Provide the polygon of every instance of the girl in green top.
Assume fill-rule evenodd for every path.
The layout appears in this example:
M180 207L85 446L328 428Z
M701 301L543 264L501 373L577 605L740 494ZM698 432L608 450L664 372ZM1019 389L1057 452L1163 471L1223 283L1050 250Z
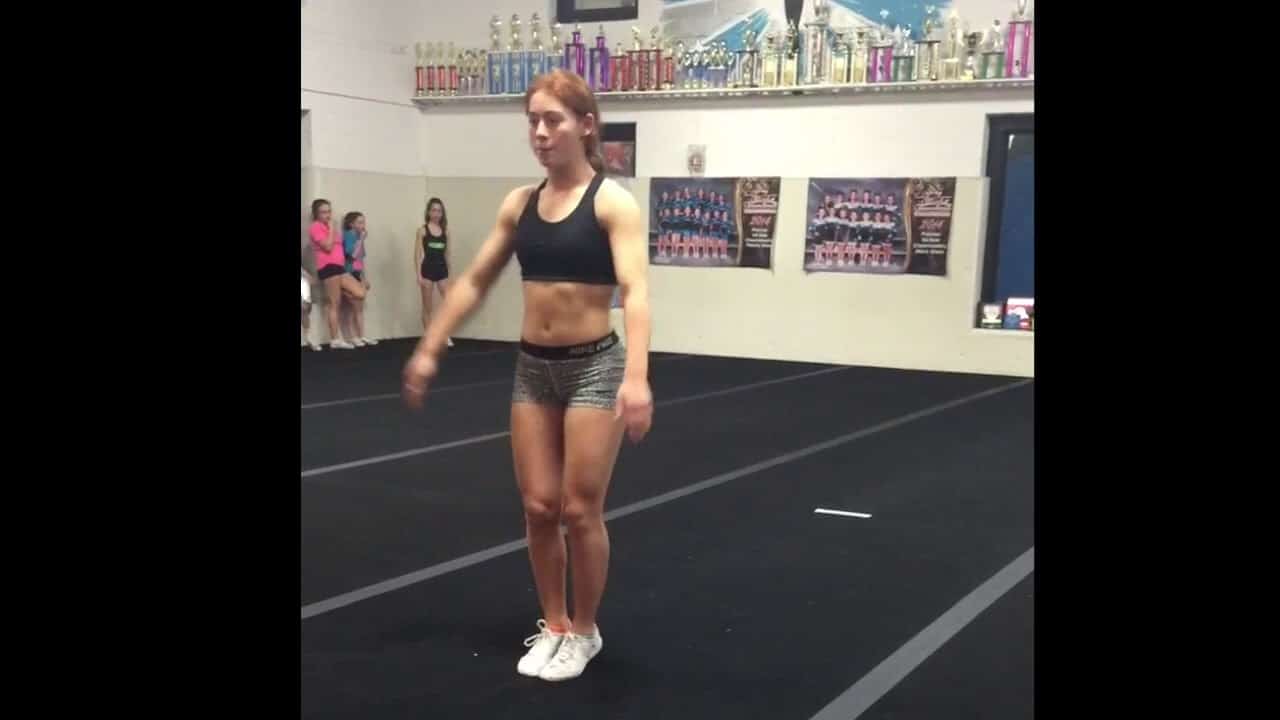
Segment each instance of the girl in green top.
M417 281L420 288L422 303L424 332L430 321L433 291L438 284L442 300L449 287L447 215L443 203L439 198L433 197L428 202L424 218L425 224L418 229L414 248L415 254L414 264L418 274ZM447 344L452 347L453 343L450 338Z

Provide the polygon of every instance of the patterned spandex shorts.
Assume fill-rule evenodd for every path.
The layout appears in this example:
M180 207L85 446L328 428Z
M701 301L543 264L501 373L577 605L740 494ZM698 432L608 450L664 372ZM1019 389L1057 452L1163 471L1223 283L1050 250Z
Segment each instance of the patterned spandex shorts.
M615 332L598 340L573 346L541 346L522 341L517 359L512 401L518 402L613 409L624 374L626 354L625 347Z

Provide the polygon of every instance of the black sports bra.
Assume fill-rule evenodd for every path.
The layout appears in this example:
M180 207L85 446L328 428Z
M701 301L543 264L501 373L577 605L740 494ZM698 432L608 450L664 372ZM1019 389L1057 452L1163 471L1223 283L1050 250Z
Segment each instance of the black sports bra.
M617 284L611 246L607 232L600 226L594 211L595 196L604 177L602 173L596 173L576 208L563 220L553 223L542 220L537 209L541 190L546 184L545 180L532 192L518 221L515 236L516 255L521 266L522 280L529 281L573 282L587 284L612 285Z

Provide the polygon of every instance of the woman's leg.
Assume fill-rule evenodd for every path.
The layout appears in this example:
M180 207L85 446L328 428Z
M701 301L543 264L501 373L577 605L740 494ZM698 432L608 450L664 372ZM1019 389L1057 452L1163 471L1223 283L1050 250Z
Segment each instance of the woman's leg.
M595 633L596 616L605 587L610 553L609 538L603 519L605 499L620 446L624 426L621 419L615 419L615 410L589 407L571 407L565 412L564 432L567 439L565 447L563 521L567 528L573 595L572 631L577 634L590 635Z
M609 540L603 517L604 500L620 444L623 428L622 420L614 419L614 410L595 407L570 407L565 413L564 430L567 441L565 451L563 517L567 530L574 608L571 631L558 648L554 658L541 669L538 677L550 681L564 681L581 675L589 661L603 648L603 637L596 625L596 616L605 587L610 553Z
M343 339L350 342L359 336L352 333L352 320L353 302L350 297L344 295L339 306L339 324L342 334Z
M513 403L511 411L512 445L516 477L522 500L531 566L544 619L542 632L525 642L530 649L517 664L518 673L536 677L554 655L570 628L566 605L566 550L560 527L562 503L563 431L563 410L557 405L518 401Z
M366 297L366 292L362 283L358 281L350 274L344 274L339 276L341 284L341 290L343 294L355 300L362 300Z
M325 311L330 337L331 345L338 342L340 347L346 344L342 339L340 328L340 305L342 301L342 275L328 277L323 280L325 291Z
M353 332L353 338L363 343L364 337L364 327L363 318L365 301L363 300L351 300L350 305L350 316Z
M424 335L430 322L430 317L432 306L434 283L430 281L424 280L420 285L422 305L422 320Z
M436 284L439 289L440 296L442 300L446 295L451 285L451 281L447 276L439 280ZM451 337L447 339L447 345L452 348L454 344Z
M511 405L512 443L517 482L521 495L529 544L529 553L543 615L553 629L569 630L565 593L566 554L564 541L560 531L561 515L564 498L562 489L563 467L563 410L557 406L523 402Z

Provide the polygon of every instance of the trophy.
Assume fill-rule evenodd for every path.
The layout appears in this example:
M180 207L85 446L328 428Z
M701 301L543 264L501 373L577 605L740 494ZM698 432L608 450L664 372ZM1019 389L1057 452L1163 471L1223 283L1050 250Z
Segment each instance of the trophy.
M432 41L425 44L425 63L424 67L425 87L425 93L429 96L434 96L436 86L435 59L435 45Z
M508 82L506 90L508 94L523 94L527 88L527 79L525 73L526 65L520 32L520 21L517 14L513 14L511 21L511 39L508 48Z
M734 51L734 60L728 86L736 88L752 88L757 87L758 61L758 51L755 46L755 35L753 30L747 30L744 36L744 43L742 47Z
M609 59L609 53L604 28L600 25L595 40L597 44L589 50L588 77L588 85L595 93L610 90Z
M507 90L507 54L502 50L500 37L501 33L501 21L495 13L490 21L491 33L490 37L491 45L487 55L487 62L488 66L487 73L489 94L505 94Z
M633 47L627 53L629 75L626 80L627 90L638 91L644 89L641 83L643 59L642 38L640 29L634 26L631 28L633 37Z
M431 61L431 66L427 71L434 76L435 90L432 95L449 95L449 65L444 52L444 40L435 43L435 52Z
M615 44L615 50L611 57L611 62L617 63L611 69L611 83L613 90L626 92L632 90L631 79L631 57L623 49L620 41Z
M949 18L942 52L943 56L941 73L943 81L954 81L960 79L961 57L964 41L964 34L963 25L957 10L953 9Z
M1032 75L1031 60L1030 52L1032 43L1033 21L1026 17L1027 0L1017 0L1016 13L1010 21L1004 68L1009 77L1028 77Z
M540 19L539 14L535 12L530 19L531 45L525 54L525 77L527 82L531 84L538 77L547 72L548 53L543 46L540 37Z
M422 42L418 42L414 44L416 60L415 67L415 96L421 97L426 95L426 73L425 68L427 61L427 51Z
M675 75L676 57L673 51L669 38L664 38L661 59L662 70L660 86L662 90L672 90L675 86Z
M834 84L848 84L850 75L851 53L851 47L845 38L845 31L836 31L833 45L830 82Z
M799 71L798 58L799 48L798 31L795 21L791 21L787 27L782 54L781 86L793 87L797 85Z
M660 30L655 26L650 30L649 46L644 52L643 58L645 66L643 89L651 91L658 89L661 83L661 74L662 66L660 45L658 35Z
M971 81L977 78L977 47L982 38L982 33L976 32L972 32L964 36L966 47L966 51L962 74L962 80Z
M869 76L868 67L870 58L869 37L868 39L869 28L860 24L855 29L855 41L851 50L850 79L850 84L863 84L868 82Z
M830 27L829 15L830 11L829 0L814 0L814 19L806 24L805 37L805 59L804 80L805 84L826 84L831 77L829 33Z
M979 77L983 79L998 79L1003 77L1004 73L1005 48L1003 37L1000 31L1000 22L997 18L993 23L992 29L988 31L989 37L984 44L985 49L983 53L979 68Z
M459 61L460 55L456 50L454 43L450 41L447 56L447 70L448 74L447 87L447 94L451 96L457 96L459 87Z
M893 44L891 40L881 39L871 45L868 72L868 83L880 83L893 82L892 72Z
M726 75L723 60L721 57L720 45L716 43L712 43L706 53L706 63L704 71L704 87L710 89L718 89L722 87L721 78Z
M775 87L780 84L779 79L781 64L781 60L778 49L778 36L772 32L768 32L765 37L765 45L761 62L762 68L760 86L765 87Z
M916 60L915 64L916 80L921 81L937 81L939 77L939 70L941 47L940 40L936 37L937 23L935 16L937 6L929 5L925 9L925 14L922 37L917 45Z
M911 28L908 24L902 29L901 38L897 44L893 62L893 81L898 82L912 82L915 78L914 70L915 52L914 44L911 38Z
M564 67L564 57L565 59L564 47L560 38L561 24L557 22L552 25L551 32L551 48L547 55L545 64L546 72L550 72Z
M748 31L746 35L747 51L743 59L746 65L740 73L748 88L756 88L760 86L761 65L760 58L759 41L755 31Z
M581 24L576 24L572 34L572 41L565 46L563 67L566 71L573 72L582 77L586 78L586 48L582 41Z
M881 10L882 25L875 30L877 39L873 41L871 46L868 73L868 82L875 83L893 82L892 67L894 43L887 29L888 10Z
M721 89L730 87L730 76L737 72L737 59L733 52L729 50L726 42L722 41L720 44L720 57L721 67L719 80Z
M745 57L747 50L747 46L745 42L742 46L732 52L733 58L728 78L728 87L733 88L741 88L746 86L742 76L742 71L746 64ZM751 31L747 31L748 35Z
M458 95L465 97L471 94L471 50L463 50L458 63Z

